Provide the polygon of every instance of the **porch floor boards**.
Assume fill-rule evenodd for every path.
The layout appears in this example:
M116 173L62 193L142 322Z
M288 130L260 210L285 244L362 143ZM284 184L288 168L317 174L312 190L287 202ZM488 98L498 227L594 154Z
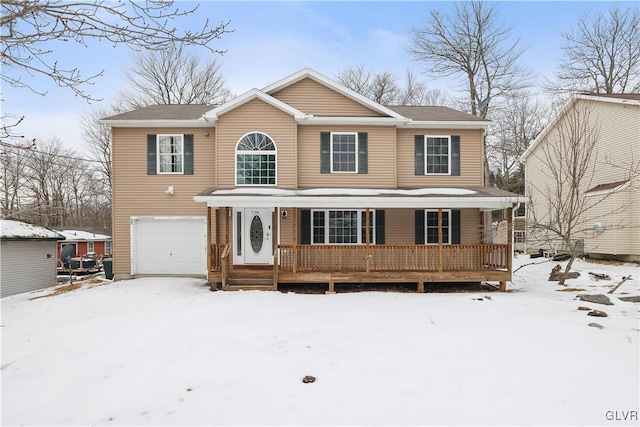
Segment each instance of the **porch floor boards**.
M484 281L503 282L511 280L510 271L483 270L473 271L431 271L419 272L415 271L363 272L299 272L295 273L279 270L277 277L277 283L283 283L313 284L322 283L328 284L333 288L334 283L418 283L419 289L423 287L424 283L451 282L480 282ZM277 285L274 281L274 268L266 269L235 268L230 270L224 290L277 290ZM222 276L220 271L210 271L208 278L211 283L222 283Z

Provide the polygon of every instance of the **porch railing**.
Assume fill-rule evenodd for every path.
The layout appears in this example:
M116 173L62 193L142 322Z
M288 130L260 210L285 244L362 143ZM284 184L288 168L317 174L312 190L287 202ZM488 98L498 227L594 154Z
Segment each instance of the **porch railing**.
M504 270L508 269L509 249L508 245L496 244L487 244L483 245L369 245L303 245L279 245L279 270L284 271L294 271L294 258L296 272L332 271L356 272L377 271L459 271ZM211 271L222 271L228 261L230 246L225 244L211 244Z
M440 246L424 245L347 245L301 245L295 246L279 245L280 270L305 272L316 271L465 271L492 270L508 270L509 245L490 244L488 245L444 245Z

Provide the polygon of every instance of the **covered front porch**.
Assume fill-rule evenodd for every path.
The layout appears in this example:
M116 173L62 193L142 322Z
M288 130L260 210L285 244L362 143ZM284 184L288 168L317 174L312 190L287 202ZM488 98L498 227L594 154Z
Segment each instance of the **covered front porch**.
M485 213L492 210L502 210L511 230L512 209L520 201L516 195L482 187L483 192L474 189L366 190L367 194L361 194L363 190L281 190L245 189L205 191L196 197L196 201L207 201L210 246L208 256L209 281L226 289L278 289L278 284L328 284L328 292L334 292L336 283L414 283L418 292L424 292L426 282L499 282L501 290L506 290L506 282L511 279L512 239L498 244L491 242L491 235L485 232ZM361 233L352 237L356 244L345 243L340 236L319 237L317 219L323 211L352 213L353 229ZM268 247L269 255L260 262L245 262L242 253L254 250L257 246ZM253 240L257 230L251 230L250 215L261 215L261 242L258 246ZM409 222L417 221L422 210L428 213L427 222L420 228ZM426 241L418 242L420 233L427 233ZM416 240L410 242L408 236L414 234ZM315 222L309 224L310 214Z

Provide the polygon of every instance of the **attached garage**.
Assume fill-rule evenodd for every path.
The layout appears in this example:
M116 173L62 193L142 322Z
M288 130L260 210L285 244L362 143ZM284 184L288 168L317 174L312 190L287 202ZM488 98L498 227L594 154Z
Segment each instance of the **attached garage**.
M207 276L207 234L206 217L131 217L131 275Z

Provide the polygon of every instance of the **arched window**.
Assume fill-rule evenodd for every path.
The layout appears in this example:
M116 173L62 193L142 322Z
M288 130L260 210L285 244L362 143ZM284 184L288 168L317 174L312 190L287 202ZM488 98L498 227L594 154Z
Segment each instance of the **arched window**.
M260 132L254 132L244 135L238 142L236 148L236 185L276 185L277 167L276 156L277 152L275 142L267 135Z

